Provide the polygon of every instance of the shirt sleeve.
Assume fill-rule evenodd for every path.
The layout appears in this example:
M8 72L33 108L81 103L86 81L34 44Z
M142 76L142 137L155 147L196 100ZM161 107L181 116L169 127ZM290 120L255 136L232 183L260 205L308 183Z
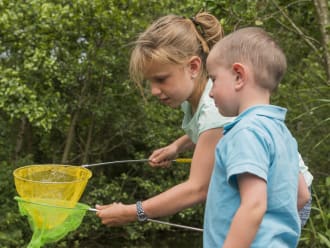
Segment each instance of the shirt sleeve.
M313 179L313 177L311 173L309 172L308 168L305 164L302 158L300 152L299 154L299 168L300 174L301 172L304 177L305 181L308 186L311 186Z
M244 129L239 131L234 135L232 140L228 146L226 157L227 171L227 179L228 183L236 187L237 187L237 175L245 173L249 173L259 177L267 182L267 177L270 163L271 159L270 156L271 152L270 145L269 141L264 137L258 133L253 130Z

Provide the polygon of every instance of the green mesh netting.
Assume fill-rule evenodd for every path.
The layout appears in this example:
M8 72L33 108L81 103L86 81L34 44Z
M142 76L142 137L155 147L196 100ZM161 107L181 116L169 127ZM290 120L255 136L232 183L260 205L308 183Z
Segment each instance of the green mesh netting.
M27 201L17 196L15 198L18 202L19 210L22 215L27 217L32 230L33 230L33 234L32 238L27 247L28 248L40 248L45 244L55 242L63 238L70 232L78 228L81 224L82 220L86 213L90 208L88 205L80 203L76 204L75 208L60 207L52 204L52 199L48 200L42 199L39 201ZM58 203L58 200L55 202Z

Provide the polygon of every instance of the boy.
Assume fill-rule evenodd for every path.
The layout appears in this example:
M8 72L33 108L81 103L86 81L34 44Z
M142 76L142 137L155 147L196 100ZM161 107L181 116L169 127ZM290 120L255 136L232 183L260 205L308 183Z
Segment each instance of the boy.
M236 248L251 247L270 248L297 247L300 231L300 223L297 209L298 159L297 143L287 128L284 122L286 109L269 104L271 93L276 89L286 70L286 58L281 50L267 33L260 28L251 27L238 30L227 36L218 42L211 51L207 59L207 68L213 83L210 93L220 113L225 116L238 116L234 121L224 127L224 136L216 147L215 164L208 192L205 212L203 244L204 248L225 247Z

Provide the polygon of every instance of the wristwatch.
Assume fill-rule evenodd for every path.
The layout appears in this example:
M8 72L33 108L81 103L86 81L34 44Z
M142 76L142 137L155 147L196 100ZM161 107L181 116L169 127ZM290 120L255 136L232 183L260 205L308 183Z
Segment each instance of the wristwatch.
M147 221L148 218L144 211L142 206L142 202L141 201L137 201L136 203L137 215L138 221L143 222Z

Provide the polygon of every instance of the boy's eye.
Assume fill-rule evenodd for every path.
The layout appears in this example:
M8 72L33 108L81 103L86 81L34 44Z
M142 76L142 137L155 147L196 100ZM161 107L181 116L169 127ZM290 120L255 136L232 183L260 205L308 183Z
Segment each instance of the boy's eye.
M209 74L207 75L210 80L211 78L211 81L214 81L214 77L211 75Z

